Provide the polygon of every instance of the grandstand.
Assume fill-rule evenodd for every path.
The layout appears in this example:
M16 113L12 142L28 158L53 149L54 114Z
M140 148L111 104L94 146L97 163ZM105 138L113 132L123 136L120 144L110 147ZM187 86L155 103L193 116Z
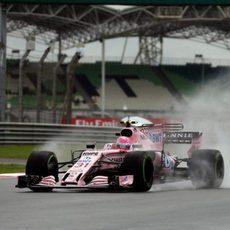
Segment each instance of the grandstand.
M33 114L37 114L37 119L30 117L32 121L40 122L40 112L46 111L56 113L56 107L59 111L59 116L66 115L68 123L71 119L71 114L95 111L109 112L120 111L135 112L164 113L168 111L176 111L178 106L186 106L194 93L198 91L204 83L217 77L227 70L223 67L216 67L206 64L208 56L202 57L200 64L189 63L185 65L163 65L163 48L164 38L197 39L229 50L229 8L228 3L224 2L211 5L205 1L196 1L192 5L184 2L180 5L171 1L166 1L162 4L157 1L153 1L146 5L139 1L139 5L135 5L122 10L102 5L103 1L98 1L96 5L79 5L80 2L85 3L85 1L73 1L70 5L65 1L53 2L49 4L33 1L29 2L13 1L7 1L0 6L1 28L2 60L0 68L0 120L5 121L5 114L6 104L8 105L8 116L15 107L14 115L21 121L24 112L33 110ZM79 47L88 43L100 41L103 55L99 60L103 62L105 55L105 40L119 37L135 37L139 39L132 64L126 64L118 62L108 62L105 57L106 65L105 77L101 63L80 63L73 74L74 65L80 60L75 59L77 51L68 61L60 61L66 49ZM5 60L5 54L7 46L6 35L14 35L26 40L26 50L18 46L11 52L17 55L22 54L24 58L15 60ZM40 52L37 63L30 62L34 58L28 54L37 50L32 46L35 42L44 45L48 48ZM57 51L56 60L52 59L53 63L46 62L53 48ZM125 42L121 56L118 60L124 61L125 57L126 44ZM57 65L58 71L54 73L54 65ZM104 79L105 83L106 94L104 96ZM7 104L6 102L5 91L7 92ZM21 66L19 75L19 61Z
M173 65L169 65L153 66L137 64L123 64L119 62L106 62L106 92L105 109L113 114L116 111L144 111L150 113L162 113L173 112L177 110L178 106L186 106L193 94L200 90L202 82L202 70L203 66L201 64ZM75 70L74 75L73 88L72 109L80 114L81 109L84 114L86 110L91 111L87 101L86 95L92 99L100 111L101 104L101 61L94 63L80 63ZM36 97L37 63L28 63L25 72L25 76L23 84L23 105L25 109L36 109ZM52 70L54 63L46 63L45 66L42 81L42 111L51 110L52 90ZM9 63L7 82L8 104L12 108L17 108L19 103L18 98L18 88L17 90L18 80L17 68ZM64 104L66 79L64 73L66 66L63 65L57 80L57 108L62 109ZM213 80L228 69L227 67L213 67L210 65L205 65L205 82Z

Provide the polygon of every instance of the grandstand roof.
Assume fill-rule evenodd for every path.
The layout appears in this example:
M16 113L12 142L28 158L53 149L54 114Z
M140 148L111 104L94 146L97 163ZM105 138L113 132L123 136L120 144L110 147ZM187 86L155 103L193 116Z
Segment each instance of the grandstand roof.
M230 4L228 0L218 0L218 2L215 0L186 0L186 2L183 0L124 0L75 0L1 0L2 3L20 3L45 4L114 4L119 5L117 4L134 5L157 5L155 4L162 5L173 5L171 4L180 5L188 4L197 5L208 5L212 4L219 5L223 4L226 5Z
M227 5L220 5L229 2L226 0L218 1L218 5L197 5L200 3L214 3L214 0L204 1L186 1L186 5L175 5L176 2L182 4L182 0L175 1L175 0L160 1L156 0L132 1L126 1L125 3L151 3L154 5L137 6L121 10L114 9L103 5L98 5L101 1L89 1L96 3L92 5L81 5L82 2L87 3L87 1L73 0L62 1L60 0L55 1L51 0L47 1L23 0L24 3L18 4L21 0L2 0L7 13L7 33L16 36L25 38L32 34L37 36L38 41L44 42L47 44L52 40L62 39L62 44L63 48L69 48L74 46L78 43L86 43L107 38L126 36L155 36L188 38L198 36L202 36L207 43L223 41L223 44L228 47L228 42L230 26L230 7ZM106 1L107 4L111 3L115 3L115 1ZM193 2L198 4L196 5L189 5ZM170 2L173 5L163 5ZM41 4L45 2L51 4Z

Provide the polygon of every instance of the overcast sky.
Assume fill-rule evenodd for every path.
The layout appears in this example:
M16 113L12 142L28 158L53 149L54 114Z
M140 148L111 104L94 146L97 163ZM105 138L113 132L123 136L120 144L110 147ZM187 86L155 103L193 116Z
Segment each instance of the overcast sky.
M209 59L213 59L218 60L216 65L226 62L230 62L230 50L225 49L216 47L212 45L203 43L199 43L194 41L183 39L170 39L168 38L163 40L163 63L167 63L171 64L170 60L174 61L178 59L182 61L185 60L191 61L195 59L195 54L202 54L204 58L209 62ZM108 60L120 61L122 55L125 42L125 38L119 38L113 39L106 40L105 44L106 56ZM86 44L84 48L79 48L85 58L85 61L89 60L92 61L95 56L97 60L100 60L101 55L102 51L100 42L95 42L88 44ZM25 40L11 37L7 37L7 47L8 57L10 57L13 49L19 49L21 56L25 52L26 44ZM128 38L127 47L125 51L125 60L134 60L138 52L138 38ZM46 45L36 44L36 49L30 53L30 58L38 60L42 55L42 54L47 47ZM79 49L73 48L68 50L64 50L63 53L66 53L70 57ZM55 61L57 54L57 50L48 57L48 61Z

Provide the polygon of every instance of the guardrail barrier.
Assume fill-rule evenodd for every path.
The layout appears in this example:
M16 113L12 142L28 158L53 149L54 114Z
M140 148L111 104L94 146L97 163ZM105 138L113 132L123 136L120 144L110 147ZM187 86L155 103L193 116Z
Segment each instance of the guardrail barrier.
M48 124L26 123L6 123L0 122L0 144L38 144L46 142L51 141L70 144L75 143L75 144L86 143L93 143L91 142L101 143L114 142L115 138L115 133L121 129L118 127L102 127L80 126L67 125L53 124Z

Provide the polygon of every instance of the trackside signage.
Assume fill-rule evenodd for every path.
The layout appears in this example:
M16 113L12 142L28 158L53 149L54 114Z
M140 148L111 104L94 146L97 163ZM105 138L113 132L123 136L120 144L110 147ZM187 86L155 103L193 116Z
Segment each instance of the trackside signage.
M93 126L110 127L116 127L120 125L118 124L120 124L118 119L108 118L76 118L75 121L75 125L78 126Z
M89 126L106 127L118 127L120 123L120 120L117 118L104 118L86 117L72 117L71 119L71 123L72 125L81 126ZM66 119L64 116L62 119L62 124L66 124Z
M28 4L26 3L33 4L80 4L84 5L89 4L103 4L107 5L111 4L118 5L229 5L230 1L228 0L176 0L0 0L0 3L8 3L10 4L15 3L19 3Z
M71 120L71 124L78 126L89 126L106 127L116 127L120 126L120 119L122 118L115 118L117 117L111 118L105 118L87 117L72 117ZM163 123L167 123L168 121L168 119L164 118L153 118L149 120L156 124ZM63 116L61 124L66 124L66 118L64 117Z

